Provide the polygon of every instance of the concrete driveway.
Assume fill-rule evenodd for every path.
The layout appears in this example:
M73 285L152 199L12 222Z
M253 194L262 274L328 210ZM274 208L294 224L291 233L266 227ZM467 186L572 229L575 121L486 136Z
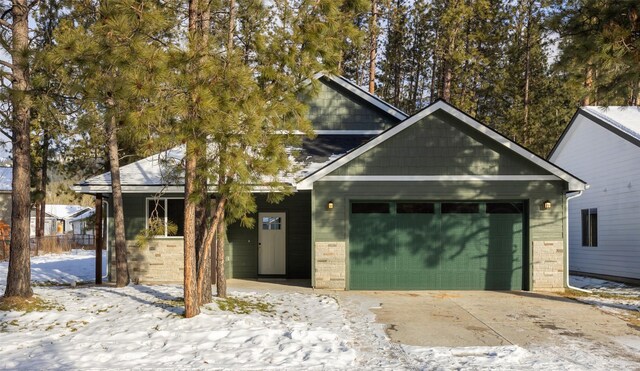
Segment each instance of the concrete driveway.
M619 348L620 355L638 361L640 352L630 352L628 347L622 347L618 340L626 339L625 343L640 344L640 328L587 304L580 303L554 294L543 294L524 292L462 291L383 292L374 291L368 292L349 291L337 293L338 299L348 305L368 306L376 316L377 322L385 324L387 333L393 342L411 345L435 347L441 346L450 347L516 345L523 346L560 344L569 340L580 340L600 346Z

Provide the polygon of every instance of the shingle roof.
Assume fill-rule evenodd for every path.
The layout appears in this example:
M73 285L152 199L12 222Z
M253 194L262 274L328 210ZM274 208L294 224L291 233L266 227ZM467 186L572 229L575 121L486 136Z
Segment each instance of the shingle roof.
M610 106L606 107L590 106L584 106L582 109L612 126L640 140L640 107L636 106Z
M304 139L300 148L288 148L288 150L293 156L293 160L299 168L295 174L287 174L280 177L280 181L293 185L298 180L312 173L374 137L375 135L355 135L319 135L312 139ZM126 187L183 186L184 182L182 169L180 165L185 153L183 145L146 158L120 168L121 176L121 184L126 191ZM90 188L97 186L102 187L111 185L111 173L107 172L78 183L74 189L78 191L86 191Z

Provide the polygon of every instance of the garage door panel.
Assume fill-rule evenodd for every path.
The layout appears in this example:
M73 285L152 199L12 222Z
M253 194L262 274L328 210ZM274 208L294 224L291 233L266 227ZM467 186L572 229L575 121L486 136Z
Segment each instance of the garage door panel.
M383 289L391 289L395 286L394 275L396 269L395 258L395 225L392 214L384 212L384 207L380 207L381 203L358 204L357 208L352 208L352 215L350 222L352 230L357 232L353 242L350 241L349 254L351 279L350 284L351 288L362 289L372 287Z
M388 213L362 213L368 206L357 206L359 212L350 214L349 253L349 288L354 289L496 289L522 289L523 236L523 212L521 204L503 203L486 204L482 203L415 203L400 201L388 203Z

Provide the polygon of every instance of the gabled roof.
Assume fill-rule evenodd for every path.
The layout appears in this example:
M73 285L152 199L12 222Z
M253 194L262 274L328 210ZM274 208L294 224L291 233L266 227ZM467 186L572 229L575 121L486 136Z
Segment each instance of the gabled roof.
M355 95L386 113L397 119L402 120L406 119L409 115L404 112L365 90L350 80L341 76L339 76L323 72L321 72L314 75L315 80L323 77L337 84ZM306 81L307 85L312 82Z
M572 175L553 164L529 151L523 147L505 137L456 108L442 100L438 100L429 106L395 126L387 130L375 138L322 168L298 182L298 189L311 189L314 182L321 179L328 174L376 146L382 143L418 122L423 118L430 115L439 110L444 111L479 132L522 157L528 160L569 184L569 190L583 190L587 188L586 183L578 178Z
M578 116L583 116L613 133L630 142L640 147L640 107L636 106L609 106L605 107L593 106L585 106L578 109L551 151L547 157L548 159L552 158L564 140L574 124Z
M138 192L147 193L163 192L167 193L184 191L184 176L181 164L185 153L183 145L148 157L120 168L122 190L126 193L134 193ZM279 181L294 186L297 180L303 178L339 158L352 149L371 139L374 135L319 135L312 139L305 138L300 148L287 148L297 172L290 174L283 174L279 177ZM77 192L96 193L111 193L111 174L108 172L91 178L73 186L72 189Z
M294 185L296 181L314 172L340 157L350 150L369 140L380 132L376 130L317 130L315 139L305 139L301 148L288 148L299 168L295 174L284 174L279 181ZM184 192L183 174L178 165L183 159L185 152L184 146L179 146L148 157L120 168L122 189L124 193L147 192ZM401 121L407 118L407 114L364 90L346 78L326 73L319 73L314 76L315 80L323 78L334 83L372 106ZM87 179L74 185L71 189L77 192L94 193L111 193L111 173L107 172ZM310 79L301 85L312 84Z
M65 219L76 216L83 213L92 208L88 207L79 205L72 205L50 204L45 204L45 212L50 215L57 218L61 219Z
M185 146L178 146L127 165L120 167L121 184L124 192L131 191L137 189L144 191L146 187L161 187L165 186L169 187L170 184L181 184L179 192L183 191L183 186L182 174L174 174L175 169L174 165L183 159L185 152ZM102 192L111 193L111 173L107 172L87 179L73 186L72 189L77 192L94 192L98 193Z

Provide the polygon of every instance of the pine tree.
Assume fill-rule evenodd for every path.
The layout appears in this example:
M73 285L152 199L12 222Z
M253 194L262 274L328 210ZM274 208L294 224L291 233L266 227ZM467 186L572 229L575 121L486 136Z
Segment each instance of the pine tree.
M162 41L171 25L161 3L133 0L112 0L94 4L81 1L70 3L71 14L62 24L56 35L57 42L48 55L52 63L67 71L66 85L72 95L77 95L82 103L82 108L79 125L92 122L100 124L95 131L107 148L111 179L115 234L116 270L116 286L121 287L129 283L120 173L119 135L126 133L132 139L134 133L143 133L148 126L161 119L153 104L159 104L155 99L161 97L158 93L164 64L164 45ZM93 143L100 142L94 139Z
M31 5L25 0L14 0L7 4L2 4L3 15L8 15L11 20L0 19L0 26L3 30L0 44L11 61L1 60L3 78L7 79L12 83L7 93L8 101L11 107L10 121L10 137L12 141L12 157L13 165L11 231L10 252L7 282L4 297L32 297L30 266L30 244L29 240L30 230L30 140L32 99L30 94L31 84L30 74L31 64L30 56L32 52L30 45L29 28L28 24Z
M185 311L187 318L198 314L198 305L202 303L206 272L202 269L206 264L213 241L217 241L216 263L217 273L216 286L218 297L226 297L224 266L225 225L235 222L251 227L255 222L249 215L257 210L253 193L255 185L264 184L271 202L278 201L292 190L278 178L294 169L286 147L300 142L301 137L290 133L301 132L311 135L311 126L305 115L305 106L300 100L300 88L305 80L311 80L318 71L332 71L337 67L347 35L353 35L351 20L341 11L342 3L328 0L301 1L277 0L269 4L254 0L234 1L206 4L193 0L189 15L190 24L187 48L177 44L172 57L172 69L177 72L173 84L172 112L179 123L168 130L167 135L178 143L186 143L185 180ZM202 236L203 248L198 251L195 245L195 205L201 203L205 193L197 189L204 184L215 187L216 209L210 214L207 231Z
M582 104L618 105L637 104L640 91L640 70L637 66L640 62L640 2L633 0L610 1L594 0L557 0L554 9L557 10L551 26L560 34L560 58L557 68L572 78L567 88L578 92Z
M381 72L379 80L381 87L378 91L380 96L397 107L401 108L405 108L406 103L407 89L405 85L407 80L406 76L408 67L407 62L409 59L407 28L409 11L407 5L404 0L395 0L386 7L384 12L387 26L386 29L386 36L384 44L384 58L381 60L380 67Z

